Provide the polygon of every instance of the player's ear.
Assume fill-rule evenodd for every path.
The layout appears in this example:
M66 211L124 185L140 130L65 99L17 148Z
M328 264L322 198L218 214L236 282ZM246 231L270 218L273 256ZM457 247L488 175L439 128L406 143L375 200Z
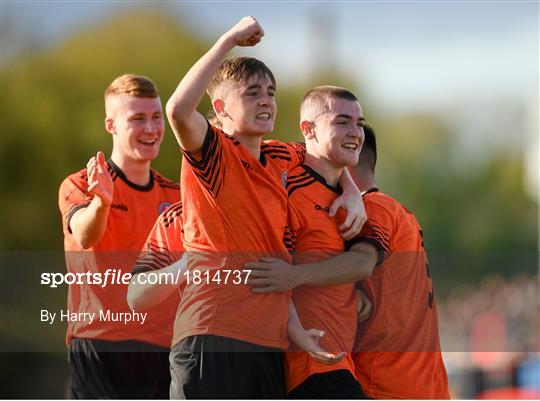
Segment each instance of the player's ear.
M302 120L304 121L301 121L300 126L302 132L306 140L311 139L315 136L314 129L314 123L310 121L306 120Z
M217 116L223 117L227 117L226 107L225 106L225 102L221 99L213 99L212 104L213 108Z
M106 117L105 120L105 127L106 131L113 135L116 133L115 130L115 124L114 119L110 117Z

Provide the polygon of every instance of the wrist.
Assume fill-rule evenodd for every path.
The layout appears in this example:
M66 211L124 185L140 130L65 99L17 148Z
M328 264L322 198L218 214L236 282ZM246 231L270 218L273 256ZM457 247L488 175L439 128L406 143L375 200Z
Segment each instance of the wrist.
M223 49L226 53L231 50L236 46L236 41L233 34L227 32L221 36L216 43L216 47Z
M104 211L109 209L112 203L112 200L105 200L102 198L96 195L95 195L92 201L94 204L97 210Z

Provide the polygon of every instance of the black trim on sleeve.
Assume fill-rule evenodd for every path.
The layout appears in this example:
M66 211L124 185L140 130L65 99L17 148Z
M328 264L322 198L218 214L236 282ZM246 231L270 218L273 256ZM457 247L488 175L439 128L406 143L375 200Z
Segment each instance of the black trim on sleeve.
M365 242L373 245L377 252L377 261L375 267L380 266L384 261L387 255L386 251L380 242L374 238L362 236L359 236L345 242L345 251L349 251L353 245L361 242Z
M216 134L212 126L208 120L206 120L207 124L207 131L200 151L201 157L198 161L194 156L194 153L181 148L181 152L186 156L190 164L200 167L204 164L204 160L208 157L208 152L211 145L213 139Z
M70 221L74 214L79 210L88 207L91 201L89 201L84 203L76 205L71 208L67 214L66 218L68 231L71 234L73 234L70 225Z
M134 183L128 180L128 179L122 170L110 159L106 162L109 166L116 174L120 179L130 187L138 191L145 192L152 190L154 183L154 176L151 170L149 174L150 178L149 183L143 186Z
M368 190L362 193L362 196L372 193L379 192L379 188L375 187L373 187Z

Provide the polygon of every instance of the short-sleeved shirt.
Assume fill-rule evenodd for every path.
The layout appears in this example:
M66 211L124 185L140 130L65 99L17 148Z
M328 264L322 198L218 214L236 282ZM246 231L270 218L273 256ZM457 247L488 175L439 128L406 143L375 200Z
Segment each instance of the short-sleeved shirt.
M303 148L275 141L264 141L261 147L260 159L256 159L239 141L209 124L199 160L185 151L181 174L184 234L184 245L189 254L189 272L198 271L202 273L203 281L191 280L186 285L178 310L174 333L173 346L187 336L210 334L236 339L264 346L285 349L287 344L288 303L290 299L290 291L268 294L255 294L243 281L239 284L235 273L226 272L243 270L245 263L258 260L262 257L276 257L291 260L283 241L285 227L287 223L287 193L283 185L287 170L302 162Z
M304 329L317 328L325 331L325 335L319 342L322 348L331 353L348 352L342 361L332 365L327 365L317 362L308 354L294 347L286 354L287 389L289 392L299 385L311 375L337 370L349 370L354 377L355 373L350 351L352 351L357 327L357 313L356 292L354 283L346 284L319 286L299 286L292 291L292 298ZM328 212L331 205L341 192L340 188L329 185L324 178L308 166L302 165L289 172L287 183L289 202L291 242L294 248L294 264L311 263L330 258L344 251L344 244L337 227L337 217L331 217Z
M76 283L69 286L67 308L71 312L78 313L81 319L69 321L66 339L68 345L73 337L116 341L135 340L170 347L170 337L163 333L159 334L149 329L153 324L161 324L158 314L149 312L144 324L134 319L126 323L128 314L133 316L126 299L128 284L111 284L113 272L117 277L130 272L150 231L158 216L172 204L179 201L180 193L178 184L167 179L154 170L150 171L150 183L144 187L130 182L120 168L109 159L108 170L113 180L113 197L104 234L97 244L84 251L78 244L71 231L70 224L71 218L76 211L89 205L94 195L88 193L87 173L86 168L67 177L61 184L59 192L59 206L62 217L65 257L68 272L84 274L88 272L100 275L103 280L102 284L88 284L85 278L81 285ZM95 315L92 323L87 317L83 313ZM105 282L105 275L108 270L110 274ZM102 319L100 313L104 314Z
M447 377L440 350L437 315L427 257L423 245L422 231L412 212L395 200L373 188L365 194L363 198L368 218L357 240L369 241L377 246L384 254L382 264L374 270L370 277L362 281L363 287L375 307L371 318L359 326L358 339L353 356L357 375L366 394L374 398L449 398Z
M170 206L166 211L161 214L151 230L138 258L132 270L133 275L146 272L157 272L162 269L167 267L176 262L182 257L184 250L182 239L182 202L177 202ZM161 324L153 324L146 329L154 331L156 336L162 336L165 334L171 343L173 334L173 325L176 313L176 310L180 300L180 293L185 285L179 284L178 289L165 300L154 308L159 308L159 317ZM169 279L179 283L182 283L182 278L175 275ZM158 313L157 310L153 313Z

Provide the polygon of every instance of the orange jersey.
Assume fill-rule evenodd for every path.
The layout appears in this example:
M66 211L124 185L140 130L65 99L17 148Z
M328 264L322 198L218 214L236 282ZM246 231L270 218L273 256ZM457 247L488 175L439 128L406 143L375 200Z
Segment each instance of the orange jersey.
M291 292L267 294L254 294L249 286L234 281L237 277L234 273L227 276L226 271L242 271L246 262L258 260L262 257L278 257L291 260L283 241L283 237L287 219L287 194L282 182L287 170L301 162L303 149L276 141L265 141L261 147L261 156L259 160L253 157L246 148L234 138L209 125L199 160L195 160L188 152L184 152L183 165L181 172L184 232L184 245L189 254L189 273L197 271L208 275L200 282L192 279L186 284L176 317L173 345L190 335L211 334L240 340L264 346L285 349L287 345L288 304Z
M132 273L135 274L144 272L155 271L165 268L179 260L184 252L182 237L182 202L177 202L169 207L166 211L161 214L153 227L133 268ZM180 285L178 291L174 293L164 301L148 312L152 314L156 314L155 324L146 327L149 332L152 330L155 336L167 336L170 345L173 334L173 325L178 304L180 300L180 292L184 285Z
M88 193L87 173L84 169L67 177L60 186L59 203L63 225L65 256L68 273L84 273L89 272L104 278L106 271L114 271L116 275L130 273L149 232L160 213L179 200L180 195L179 186L151 169L151 182L145 187L130 183L123 173L112 161L108 161L108 170L113 180L114 192L105 232L99 242L85 251L75 241L69 224L74 212L89 205L93 195ZM121 320L114 321L114 317L121 313L132 314L126 300L128 280L126 284L112 284L109 276L107 284L104 280L101 285L84 283L69 285L67 308L70 312L94 314L95 318L92 323L87 319L68 322L66 341L68 345L73 337L116 341L135 340L170 347L170 337L153 329L153 325L161 325L159 315L149 313L143 325L140 321L131 321L126 324ZM111 318L100 319L100 312L106 313L110 311Z
M359 326L358 333L357 353L353 354L357 375L366 394L374 398L449 398L447 377L440 351L436 305L433 298L433 289L420 226L412 213L391 197L372 189L363 196L368 218L358 239L369 241L377 245L385 254L384 260L362 284L374 307L371 318Z
M355 284L346 284L322 286L299 286L292 291L292 298L303 327L307 329L314 328L325 330L325 336L319 342L322 348L331 353L347 352L345 359L333 365L327 365L317 362L308 354L295 348L286 353L286 366L287 392L291 391L313 374L346 369L355 375L354 366L350 353L353 348L357 325L357 309ZM332 257L344 251L344 243L339 234L335 217L330 217L328 212L331 205L341 192L339 188L328 185L323 177L308 166L302 165L289 172L287 186L289 197L290 225L292 236L297 238L294 247L294 264L311 263Z

